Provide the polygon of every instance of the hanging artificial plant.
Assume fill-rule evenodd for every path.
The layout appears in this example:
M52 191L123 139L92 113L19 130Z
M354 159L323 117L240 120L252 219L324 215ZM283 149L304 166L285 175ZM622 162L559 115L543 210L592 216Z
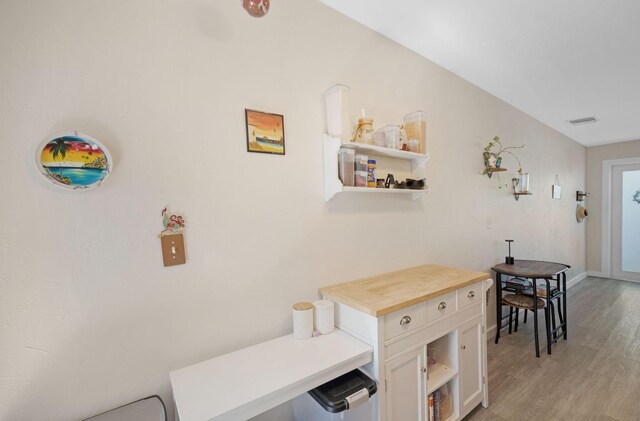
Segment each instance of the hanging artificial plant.
M507 169L501 169L503 154L509 154L517 161L518 165L517 173L522 174L522 166L519 158L510 150L517 149L521 149L525 147L525 145L517 146L509 146L505 147L498 136L495 136L484 149L483 156L485 168L482 175L487 175L490 179L493 172L497 172L499 168L501 172ZM505 187L508 185L502 185L499 180L499 188Z

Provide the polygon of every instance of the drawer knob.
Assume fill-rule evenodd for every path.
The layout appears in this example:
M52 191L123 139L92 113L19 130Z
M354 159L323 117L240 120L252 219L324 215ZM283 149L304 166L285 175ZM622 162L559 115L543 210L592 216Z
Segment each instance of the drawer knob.
M411 317L409 316L404 316L400 321L400 325L408 325L411 321Z
M447 305L446 302L441 302L438 306L438 310L442 310L446 309Z
M427 368L424 367L421 369L422 373L426 373L427 372Z
M475 296L475 295L474 291L470 291L468 294L468 298L474 298Z
M467 349L466 348L466 345L462 345L461 348L463 350Z

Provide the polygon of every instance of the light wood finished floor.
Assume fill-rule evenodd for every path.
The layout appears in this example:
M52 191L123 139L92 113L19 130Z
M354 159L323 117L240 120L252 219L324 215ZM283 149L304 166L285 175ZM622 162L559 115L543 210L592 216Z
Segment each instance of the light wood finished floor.
M568 341L561 339L552 349L552 356L546 353L543 312L540 312L540 332L541 358L535 358L533 339L533 320L530 312L527 325L520 324L519 331L510 335L504 330L498 345L494 344L492 335L488 344L489 408L485 409L480 406L466 417L464 421L495 420L582 420L640 420L640 283L635 283L590 277L569 289L568 298L569 316Z

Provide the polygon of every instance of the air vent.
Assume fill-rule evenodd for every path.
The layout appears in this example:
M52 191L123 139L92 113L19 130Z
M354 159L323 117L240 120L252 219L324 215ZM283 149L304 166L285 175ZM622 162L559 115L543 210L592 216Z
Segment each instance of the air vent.
M569 124L570 123L574 125L579 125L595 123L598 121L595 117L591 116L593 117L580 118L580 119L569 120Z

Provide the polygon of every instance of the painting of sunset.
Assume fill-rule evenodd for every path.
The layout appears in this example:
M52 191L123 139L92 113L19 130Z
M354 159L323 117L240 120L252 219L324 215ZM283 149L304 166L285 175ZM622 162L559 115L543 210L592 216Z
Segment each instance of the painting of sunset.
M37 158L37 163L43 175L56 185L71 189L77 189L93 187L98 185L110 174L111 158L105 148L94 139L74 132L69 134L59 135L44 141Z
M245 109L245 113L247 133L247 151L254 152L285 155L284 125L284 119L283 115L262 112L260 111Z

